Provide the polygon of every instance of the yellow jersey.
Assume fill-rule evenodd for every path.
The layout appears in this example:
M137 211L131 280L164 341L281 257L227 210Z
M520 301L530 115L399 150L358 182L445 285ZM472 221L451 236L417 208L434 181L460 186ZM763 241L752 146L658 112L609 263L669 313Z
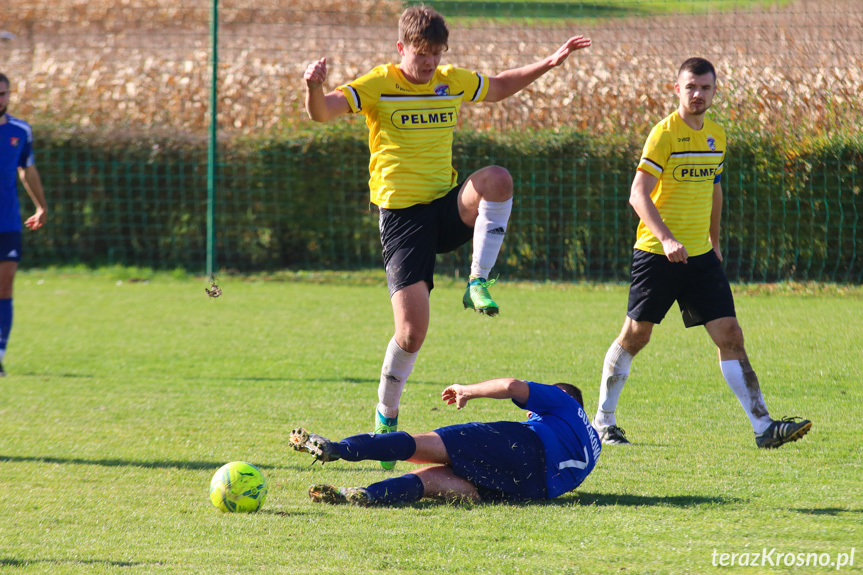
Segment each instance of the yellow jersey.
M420 85L410 83L395 64L390 63L375 68L366 75L338 88L346 97L352 112L364 114L369 131L370 160L369 164L371 201L380 207L397 209L430 202L443 196L457 184L458 174L452 165L453 132L458 120L461 103L482 101L488 93L488 79L484 75L450 65L438 67L431 81Z
M720 126L707 117L701 130L694 130L685 123L676 111L654 126L646 142L638 168L658 178L657 183L650 195L663 220L678 241L684 245L690 256L702 255L712 249L709 236L710 220L713 203L714 184L720 182L726 151L726 133ZM635 248L660 255L664 254L661 243L641 220L637 229Z

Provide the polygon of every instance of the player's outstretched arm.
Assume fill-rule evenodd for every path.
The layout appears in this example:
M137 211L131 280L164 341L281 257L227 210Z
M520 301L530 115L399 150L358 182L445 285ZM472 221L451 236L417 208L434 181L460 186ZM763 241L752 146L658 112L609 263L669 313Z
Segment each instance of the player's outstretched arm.
M442 400L449 404L456 404L457 409L462 409L468 400L479 398L512 399L521 404L525 404L529 396L529 385L524 381L511 378L500 378L469 385L451 385L442 391Z
M553 54L535 63L522 67L509 70L489 78L489 88L488 93L484 101L489 102L495 102L500 101L522 90L551 69L561 65L572 52L586 48L591 45L591 40L582 36L574 36L565 43Z
M350 112L350 107L343 93L339 89L324 95L323 86L327 76L326 58L310 63L304 74L304 80L306 84L306 95L305 102L307 113L312 121L325 122L336 117Z
M35 164L23 169L19 168L19 176L25 189L36 207L36 212L25 221L25 226L32 230L36 230L42 227L45 223L47 212L47 205L40 176Z

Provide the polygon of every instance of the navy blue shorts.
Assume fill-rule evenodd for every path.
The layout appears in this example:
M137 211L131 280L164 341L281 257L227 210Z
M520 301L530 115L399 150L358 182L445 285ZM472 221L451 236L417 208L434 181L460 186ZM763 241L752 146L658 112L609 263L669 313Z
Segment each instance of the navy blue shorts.
M492 423L469 423L444 427L434 430L442 439L451 460L451 466L455 475L471 482L477 489L483 501L517 501L547 498L545 450L539 436L525 424L515 422L501 421Z
M0 233L0 261L13 261L20 262L22 249L22 234L19 230L15 232L4 232Z
M473 236L473 228L466 225L459 216L457 199L461 185L455 187L444 196L428 204L419 204L403 209L380 209L379 228L390 296L402 289L421 281L426 281L432 290L436 254L450 252L467 243Z
M734 302L729 283L722 268L721 263L713 250L699 256L689 257L686 264L670 262L665 255L659 255L635 249L633 253L628 309L627 316L636 321L648 321L655 324L660 323L674 302L677 301L686 328L702 325L710 321L725 317L736 317Z

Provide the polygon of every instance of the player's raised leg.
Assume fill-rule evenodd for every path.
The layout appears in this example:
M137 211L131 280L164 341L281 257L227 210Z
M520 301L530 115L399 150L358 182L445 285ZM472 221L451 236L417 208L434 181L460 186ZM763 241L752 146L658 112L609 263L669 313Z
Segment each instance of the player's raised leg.
M760 448L775 448L789 442L796 441L808 432L812 424L807 420L795 421L800 418L784 418L776 422L770 417L760 387L758 378L748 359L745 349L742 329L735 317L724 317L706 323L705 327L718 348L721 371L725 380L739 401L749 419L755 434L756 445Z
M473 254L468 284L463 299L464 309L473 309L482 314L493 316L499 314L499 307L490 296L488 289L495 283L494 279L488 280L499 253L503 242L512 208L513 188L512 177L506 169L498 166L489 166L474 173L464 183L459 193L459 213L465 224L474 228L473 245Z

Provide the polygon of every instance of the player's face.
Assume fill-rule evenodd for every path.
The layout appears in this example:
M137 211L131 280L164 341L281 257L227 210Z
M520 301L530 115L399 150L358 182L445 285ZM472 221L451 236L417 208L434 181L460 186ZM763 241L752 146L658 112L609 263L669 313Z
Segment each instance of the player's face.
M4 82L0 82L0 116L2 116L6 113L9 99L9 88L8 84Z
M716 83L713 74L709 73L696 76L690 71L685 71L681 73L675 86L675 91L679 98L679 102L681 109L692 115L699 115L704 114L711 105L716 89Z
M418 84L425 84L431 81L437 68L440 63L443 51L443 47L438 47L431 49L417 48L412 45L405 45L398 41L397 46L402 59L399 68L405 76L411 83Z

